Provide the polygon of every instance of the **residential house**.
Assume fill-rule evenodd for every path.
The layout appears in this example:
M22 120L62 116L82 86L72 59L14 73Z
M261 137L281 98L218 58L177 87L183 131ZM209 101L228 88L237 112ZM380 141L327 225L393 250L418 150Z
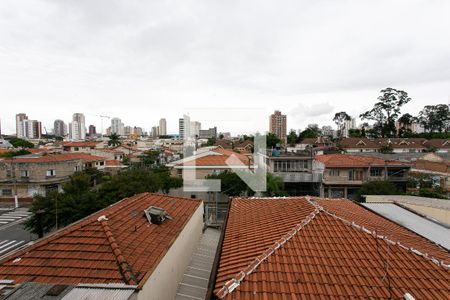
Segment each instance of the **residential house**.
M233 141L228 139L220 139L215 142L214 146L216 146L223 149L233 149L234 145Z
M323 173L320 194L322 197L335 198L341 198L356 199L358 190L364 182L379 180L386 180L395 184L400 188L406 190L407 174L411 167L411 164L398 161L391 161L376 157L345 154L329 154L327 155L318 155L314 158L317 162L322 164Z
M335 143L327 136L319 136L321 137L313 138L305 138L299 143L295 146L301 150L304 150L309 147L310 148L316 147L327 148L331 148L335 147Z
M375 140L367 138L342 138L337 144L338 147L348 153L369 152L378 152L380 148L380 144L375 141Z
M8 280L17 285L31 282L43 284L64 285L80 285L93 288L89 294L72 298L74 299L111 299L96 297L96 288L107 288L109 284L113 288L126 286L134 292L132 299L174 299L178 286L189 263L202 233L203 223L203 205L201 200L174 197L158 194L143 193L122 200L81 220L38 240L31 245L16 250L0 260L0 279L4 282Z
M338 147L348 153L352 153L379 152L383 150L390 150L394 153L417 153L434 151L444 153L450 152L450 139L432 139L428 140L423 138L379 138L375 139L365 138L343 138L338 143Z
M30 155L4 159L0 160L0 199L10 199L16 195L20 198L28 199L32 197L36 194L45 195L52 190L61 190L62 184L68 180L69 176L88 167L102 169L106 166L104 158L83 153L67 153L63 154Z
M243 141L239 141L234 144L234 150L236 150L242 153L252 153L253 151L254 145L253 141L249 140L245 140Z
M314 160L314 152L311 150L298 151L294 152L280 152L272 153L267 156L267 171L272 174L283 179L284 189L291 195L319 195L321 181L321 177L323 170L319 169L320 165Z
M209 291L211 296L221 299L372 299L448 299L450 275L449 270L450 258L449 251L414 232L380 216L360 205L345 199L335 200L305 197L284 197L282 198L236 198L231 200L230 208L221 243L215 271L215 282Z
M425 143L428 148L429 149L438 153L449 153L450 151L450 139L430 139L432 140L427 140Z
M411 173L424 174L429 174L435 186L438 186L448 193L450 193L450 161L434 153L428 153L423 156L415 161L413 169L412 168Z
M64 142L63 145L63 149L64 151L75 152L84 152L88 153L95 149L100 149L104 148L104 143L101 141L82 141L78 142L74 141L76 142Z
M171 175L181 177L185 169L191 170L191 169L195 168L196 176L197 179L203 179L210 175L216 175L226 171L233 171L233 168L249 169L253 169L254 165L252 161L252 156L239 153L226 149L211 147L211 150L203 151L200 148L195 155L176 161L172 162L166 165L171 169Z

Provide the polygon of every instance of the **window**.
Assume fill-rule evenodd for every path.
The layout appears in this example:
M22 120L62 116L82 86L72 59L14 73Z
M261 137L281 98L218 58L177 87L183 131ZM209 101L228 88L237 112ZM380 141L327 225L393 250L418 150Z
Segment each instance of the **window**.
M51 177L56 176L56 171L53 169L49 170L47 170L46 175L47 177Z
M370 176L373 177L378 177L382 176L382 169L378 168L371 168L370 172Z
M2 189L1 191L1 195L4 196L12 196L12 189Z
M74 147L74 151L79 151L79 147Z
M340 173L338 169L330 169L329 173L331 177L332 176L339 176L340 174Z
M21 177L29 177L29 173L28 170L22 170L20 171Z

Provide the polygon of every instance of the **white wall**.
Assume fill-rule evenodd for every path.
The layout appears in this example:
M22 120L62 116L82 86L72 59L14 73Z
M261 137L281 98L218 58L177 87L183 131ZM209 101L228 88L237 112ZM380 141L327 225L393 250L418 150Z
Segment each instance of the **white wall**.
M203 223L203 201L188 222L185 227L151 275L147 280L142 289L138 294L137 300L152 299L159 300L174 299L177 291L178 285L182 278L185 271L191 260L192 255L198 244L202 233Z

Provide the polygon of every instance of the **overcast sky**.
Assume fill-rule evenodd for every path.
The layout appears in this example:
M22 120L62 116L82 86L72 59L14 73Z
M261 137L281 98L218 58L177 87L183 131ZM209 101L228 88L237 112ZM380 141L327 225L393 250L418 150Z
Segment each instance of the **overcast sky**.
M74 112L85 112L87 124L100 125L99 113L121 118L128 125L136 125L148 130L163 116L167 119L169 132L176 133L178 129L178 118L187 113L205 127L217 125L219 131L243 132L268 131L268 115L277 108L288 115L288 128L300 129L311 123L332 124L333 113L344 110L355 117L370 108L383 88L390 87L406 90L413 99L402 111L415 114L426 104L450 103L450 0L326 1L236 1L232 0L176 1L16 0L1 0L0 5L0 117L4 134L15 131L14 115L23 111L32 119L39 119L50 131L54 118L69 121Z

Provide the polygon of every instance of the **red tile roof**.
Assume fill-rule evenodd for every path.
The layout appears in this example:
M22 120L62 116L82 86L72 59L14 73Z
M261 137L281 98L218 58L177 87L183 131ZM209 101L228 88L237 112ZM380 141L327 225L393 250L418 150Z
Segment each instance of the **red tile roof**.
M448 297L450 289L449 252L428 240L348 200L332 200L299 198L238 198L232 200L224 235L216 280L214 294L220 298L233 299L322 299L339 298L343 299L356 298L362 299L373 298L402 298L408 292L416 299L443 299Z
M143 284L173 243L202 201L156 194L143 193L123 200L59 231L38 241L34 244L10 255L0 261L0 279L11 279L18 283L29 281L58 284L99 283L116 283ZM144 210L151 206L156 206L165 209L172 218L159 225L150 224L144 214ZM99 217L106 216L107 220Z
M388 166L408 166L408 164L399 161L387 160L377 157L367 156L363 156L344 154L327 154L325 155L318 155L314 158L318 161L324 163L325 167L329 168L338 167L358 167L381 166L385 166L385 164Z
M64 142L63 145L65 147L95 147L99 144L104 142L98 141L81 141L79 142Z
M60 162L77 160L81 160L89 162L98 161L104 161L105 158L84 153L64 153L60 154L51 154L39 156L19 156L12 159L5 159L5 161L13 162L18 163L45 163Z
M198 158L193 161L184 162L184 166L191 166L195 164L197 166L221 166L228 167L227 161L233 154L241 163L248 167L250 160L249 156L244 154L235 152L233 150L218 148L211 151L216 153L214 154L203 156ZM234 164L231 161L231 165L240 165L238 164ZM177 165L183 165L182 163Z

